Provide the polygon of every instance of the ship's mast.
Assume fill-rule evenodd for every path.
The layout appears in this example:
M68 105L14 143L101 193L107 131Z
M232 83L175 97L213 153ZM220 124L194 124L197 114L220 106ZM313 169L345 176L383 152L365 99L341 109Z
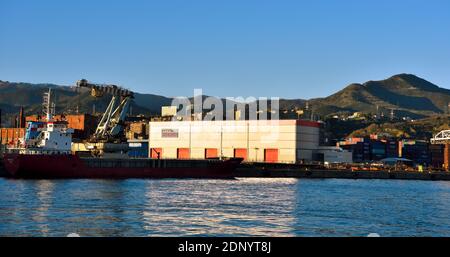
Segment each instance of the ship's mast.
M47 122L48 121L51 121L53 118L55 111L55 104L51 102L51 96L52 92L50 87L47 93L46 91L43 96L43 112L46 117Z

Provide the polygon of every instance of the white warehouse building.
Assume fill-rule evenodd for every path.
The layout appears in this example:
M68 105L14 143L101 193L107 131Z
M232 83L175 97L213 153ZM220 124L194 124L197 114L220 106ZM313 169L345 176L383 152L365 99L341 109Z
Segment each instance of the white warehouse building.
M234 120L230 121L189 121L149 122L149 156L155 158L198 159L224 157L241 157L250 162L270 162L293 163L312 160L319 146L320 123L311 121L295 120Z

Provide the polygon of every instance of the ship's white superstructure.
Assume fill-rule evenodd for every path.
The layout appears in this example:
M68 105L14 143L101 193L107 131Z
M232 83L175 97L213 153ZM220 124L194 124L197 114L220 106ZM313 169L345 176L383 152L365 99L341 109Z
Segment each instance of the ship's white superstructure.
M67 127L67 123L63 122L54 122L50 121L48 122L28 122L27 127L27 131L25 139L25 148L20 152L31 153L61 154L71 154L72 135L74 131Z
M71 154L72 136L74 130L67 127L67 122L61 121L53 121L53 118L55 106L51 101L52 97L51 98L52 92L50 88L49 91L44 94L44 101L43 105L44 113L46 116L46 121L33 121L27 122L26 133L23 142L20 143L21 147L17 149L19 153L24 154Z

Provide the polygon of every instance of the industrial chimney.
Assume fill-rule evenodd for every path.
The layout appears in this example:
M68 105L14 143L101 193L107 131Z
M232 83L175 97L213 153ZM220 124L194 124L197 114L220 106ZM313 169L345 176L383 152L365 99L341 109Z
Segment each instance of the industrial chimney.
M20 109L18 124L19 128L25 128L25 122L24 109L22 106Z
M18 117L19 116L15 115L12 117L12 120L13 128L17 128L18 126Z

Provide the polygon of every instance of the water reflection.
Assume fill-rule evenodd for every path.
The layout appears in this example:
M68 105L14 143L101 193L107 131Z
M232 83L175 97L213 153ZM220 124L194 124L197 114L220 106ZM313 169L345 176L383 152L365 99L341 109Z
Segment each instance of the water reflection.
M52 204L52 194L54 186L53 182L49 180L38 180L40 181L35 181L34 185L36 190L36 195L37 205L33 215L32 214L31 219L36 223L39 230L42 236L49 236L50 229L49 226L48 217L47 219L49 209Z
M288 179L242 179L240 180L221 181L211 180L206 181L190 180L178 181L174 180L152 181L147 185L146 204L143 216L145 223L144 229L148 232L147 236L162 235L189 235L204 236L208 235L227 236L237 235L272 236L285 236L292 235L290 229L293 222L293 208L295 201L295 192L289 188L296 184L296 180ZM265 184L265 188L260 187Z
M450 236L450 221L447 217L450 210L450 182L354 180L240 179L236 180L33 180L12 180L0 179L0 236L65 236L71 233L76 233L82 236L296 236L364 236L375 232L383 236Z
M371 233L376 233L382 236L450 236L449 223L445 213L450 210L450 183L446 182L414 181L357 180L346 180L330 179L328 180L301 180L297 186L297 200L295 214L296 220L294 228L295 235L306 236L365 236Z
M66 197L58 199L59 215L65 215L66 222L61 222L61 226L69 233L77 233L83 236L131 236L136 235L136 230L141 227L140 217L139 213L145 202L144 199L145 189L138 180L69 180L64 186L65 190L60 193Z

